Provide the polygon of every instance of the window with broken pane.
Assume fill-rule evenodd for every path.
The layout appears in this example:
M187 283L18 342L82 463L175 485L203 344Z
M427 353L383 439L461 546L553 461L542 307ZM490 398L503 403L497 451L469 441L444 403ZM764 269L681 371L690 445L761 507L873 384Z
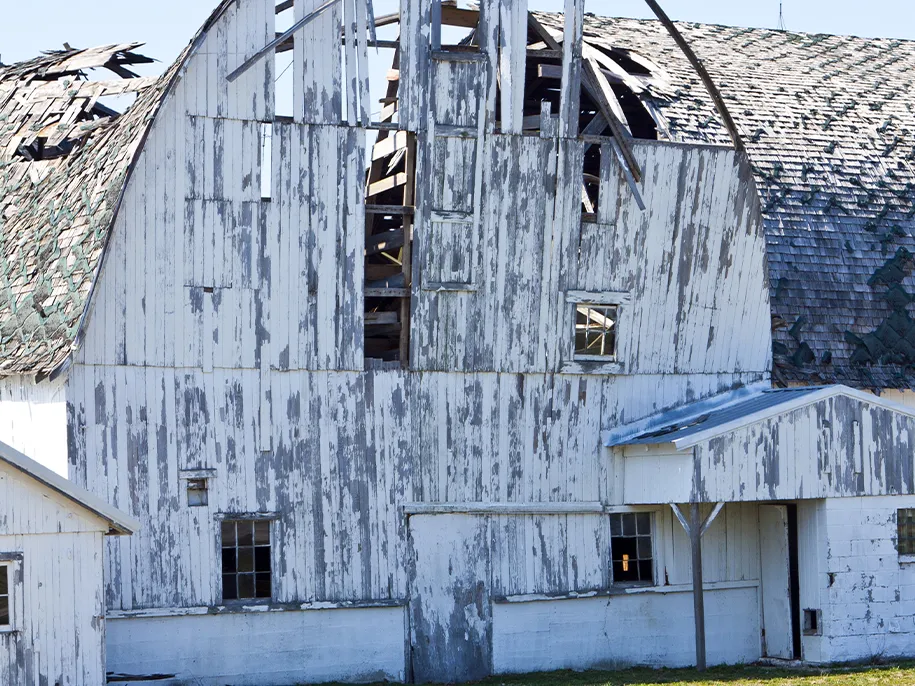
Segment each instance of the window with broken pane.
M575 305L576 309L575 332L575 343L574 356L580 358L600 357L610 360L616 357L616 326L618 311L617 305L601 305L580 303Z
M268 599L272 597L271 536L269 520L242 520L224 520L221 527L222 539L222 567L223 601L254 599Z
M10 609L9 586L8 566L4 565L0 565L0 627L6 626L10 626Z
M915 555L915 509L909 508L897 509L897 550L899 555Z
M614 584L628 583L649 584L654 583L652 543L652 529L651 512L636 512L634 513L615 513L610 515L612 578Z

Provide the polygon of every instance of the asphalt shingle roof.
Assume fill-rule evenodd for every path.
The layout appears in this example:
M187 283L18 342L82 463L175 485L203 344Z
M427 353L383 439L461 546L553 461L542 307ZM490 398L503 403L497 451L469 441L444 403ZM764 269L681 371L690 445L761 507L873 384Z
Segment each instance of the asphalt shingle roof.
M909 387L915 385L915 325L905 308L915 285L915 237L915 41L820 35L686 23L676 24L715 80L746 144L764 212L775 345L775 377L784 381L836 382L858 387ZM732 144L700 79L658 21L606 18L588 15L585 24L586 41L633 50L659 64L668 73L673 91L670 97L654 97L675 141ZM873 277L887 264L888 280Z

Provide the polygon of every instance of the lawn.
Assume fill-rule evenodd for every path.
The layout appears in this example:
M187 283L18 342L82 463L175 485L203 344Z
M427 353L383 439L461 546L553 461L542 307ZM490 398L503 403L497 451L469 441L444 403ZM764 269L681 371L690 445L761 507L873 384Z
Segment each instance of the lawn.
M863 666L788 670L757 666L712 668L701 674L691 669L633 669L618 671L557 672L522 675L501 675L474 684L481 686L649 686L661 684L675 686L915 686L915 664Z

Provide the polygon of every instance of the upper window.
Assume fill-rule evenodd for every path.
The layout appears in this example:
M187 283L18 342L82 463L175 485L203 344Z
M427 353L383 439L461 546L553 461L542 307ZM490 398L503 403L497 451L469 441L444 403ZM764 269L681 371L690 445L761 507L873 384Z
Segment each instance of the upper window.
M9 585L8 566L4 565L0 565L0 627L10 626L10 610Z
M627 583L654 584L654 576L651 516L650 512L635 512L610 514L611 540L612 577L614 584Z
M897 550L899 555L915 555L915 509L909 508L897 509Z
M603 305L587 303L576 303L576 308L574 357L579 359L598 358L613 361L616 357L616 325L618 313L618 305Z
M221 534L223 600L227 601L251 599L268 599L272 597L271 540L269 520L226 520L222 522Z

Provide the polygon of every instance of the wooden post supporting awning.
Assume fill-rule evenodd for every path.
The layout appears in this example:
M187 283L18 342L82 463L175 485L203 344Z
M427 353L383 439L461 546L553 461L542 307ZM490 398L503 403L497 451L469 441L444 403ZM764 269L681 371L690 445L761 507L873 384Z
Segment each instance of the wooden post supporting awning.
M704 603L701 552L701 539L704 534L723 508L724 503L717 503L714 508L703 521L701 517L698 502L691 502L690 507L690 518L688 522L676 503L670 503L671 508L680 523L690 538L694 604L696 667L698 671L704 671L706 667L706 653Z

